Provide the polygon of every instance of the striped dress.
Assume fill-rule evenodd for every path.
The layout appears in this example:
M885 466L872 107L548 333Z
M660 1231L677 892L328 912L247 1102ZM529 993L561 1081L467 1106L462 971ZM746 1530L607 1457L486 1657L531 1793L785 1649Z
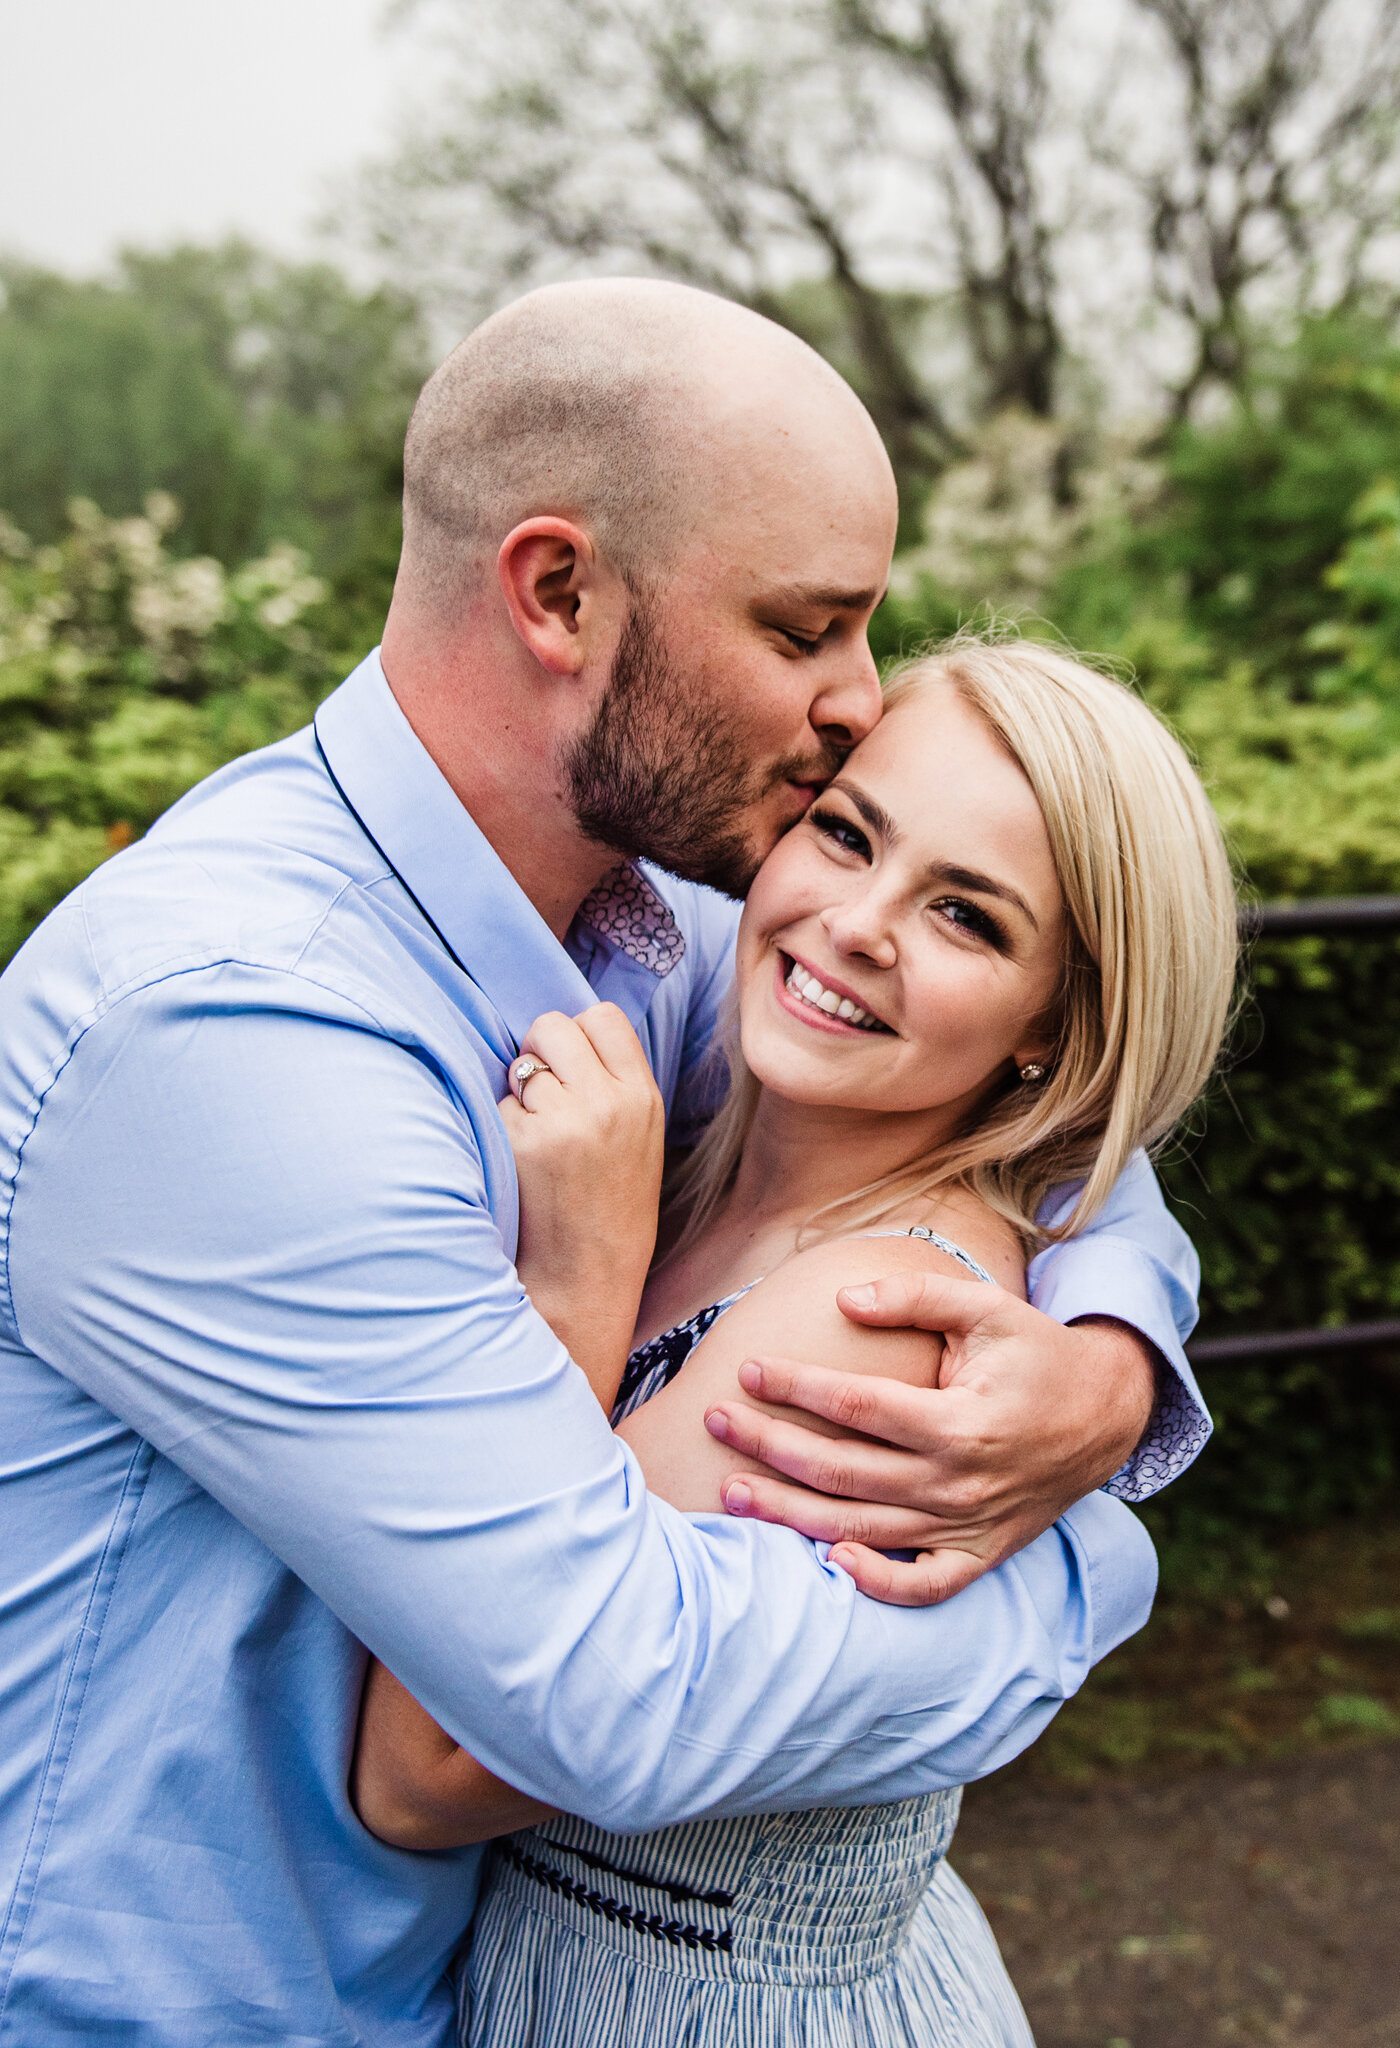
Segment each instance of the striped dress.
M962 1795L956 1789L886 1805L691 1822L643 1836L616 1836L577 1818L561 1817L495 1843L460 1980L460 2048L1034 2048L1032 2036L985 1919L970 1892L945 1862ZM620 1419L665 1385L736 1293L638 1349L629 1362L614 1419ZM991 1278L959 1249L922 1226L917 1232L984 1279Z

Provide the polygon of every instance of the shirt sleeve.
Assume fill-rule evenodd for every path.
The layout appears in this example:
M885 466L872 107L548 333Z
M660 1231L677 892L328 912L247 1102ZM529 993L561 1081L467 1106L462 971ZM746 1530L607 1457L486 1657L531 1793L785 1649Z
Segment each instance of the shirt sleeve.
M44 1095L21 1153L13 1197L8 1304L21 1341L173 1460L275 1553L494 1771L540 1798L618 1829L647 1829L700 1814L890 1800L965 1781L1003 1763L1033 1740L1097 1658L1146 1620L1156 1576L1150 1542L1126 1507L1098 1496L947 1606L918 1612L873 1604L799 1536L740 1519L684 1516L648 1495L634 1457L610 1431L582 1376L524 1298L490 1212L472 1120L496 1111L465 1103L421 1051L389 1039L350 1004L277 971L222 964L129 993L79 1035Z
M1108 1485L1109 1492L1127 1501L1143 1501L1181 1475L1204 1447L1214 1427L1183 1349L1198 1316L1199 1262L1189 1238L1167 1209L1149 1161L1141 1151L1130 1160L1099 1215L1085 1231L1036 1255L1027 1272L1033 1305L1065 1324L1086 1316L1110 1316L1136 1329L1154 1348L1160 1361L1157 1400L1142 1442ZM1070 1213L1078 1188L1054 1190L1041 1211L1042 1222L1052 1226Z

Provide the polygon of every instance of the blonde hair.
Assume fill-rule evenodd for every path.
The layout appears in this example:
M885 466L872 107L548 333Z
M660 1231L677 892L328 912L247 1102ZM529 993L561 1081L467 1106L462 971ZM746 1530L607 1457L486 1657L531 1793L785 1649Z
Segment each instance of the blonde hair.
M1053 1015L1056 1042L1043 1083L1024 1085L1013 1079L981 1105L972 1123L932 1154L820 1211L830 1229L868 1222L955 1183L970 1188L1021 1231L1028 1244L1069 1237L1093 1220L1134 1150L1163 1141L1207 1084L1229 1020L1237 960L1236 897L1219 823L1184 749L1133 690L1056 647L965 631L895 669L884 688L887 711L937 683L950 683L1016 761L1035 793L1045 822L1067 915L1066 955ZM739 1050L736 1009L726 1031L730 1092L676 1187L688 1214L683 1243L693 1237L730 1188L761 1092ZM1037 1214L1051 1188L1075 1180L1083 1184L1069 1217L1049 1231L1038 1226Z

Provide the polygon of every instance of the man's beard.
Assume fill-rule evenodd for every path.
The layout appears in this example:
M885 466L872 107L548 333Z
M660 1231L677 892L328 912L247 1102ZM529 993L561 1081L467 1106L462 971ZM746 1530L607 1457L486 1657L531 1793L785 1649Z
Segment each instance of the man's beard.
M775 786L788 782L821 783L837 772L846 750L830 746L818 756L790 756L766 768L744 761L742 739L704 700L698 684L670 664L649 603L638 593L619 641L608 685L591 727L571 747L564 762L567 789L579 828L590 838L629 859L645 858L673 873L740 899L746 894L761 859L745 836L742 821Z

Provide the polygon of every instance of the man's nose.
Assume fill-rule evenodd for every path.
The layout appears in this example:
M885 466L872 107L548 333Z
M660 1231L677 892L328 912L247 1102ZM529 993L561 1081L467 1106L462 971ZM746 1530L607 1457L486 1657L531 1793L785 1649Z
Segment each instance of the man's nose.
M882 695L875 660L863 633L853 640L849 658L837 669L829 670L809 715L812 727L823 739L845 748L853 747L877 725L882 711Z

